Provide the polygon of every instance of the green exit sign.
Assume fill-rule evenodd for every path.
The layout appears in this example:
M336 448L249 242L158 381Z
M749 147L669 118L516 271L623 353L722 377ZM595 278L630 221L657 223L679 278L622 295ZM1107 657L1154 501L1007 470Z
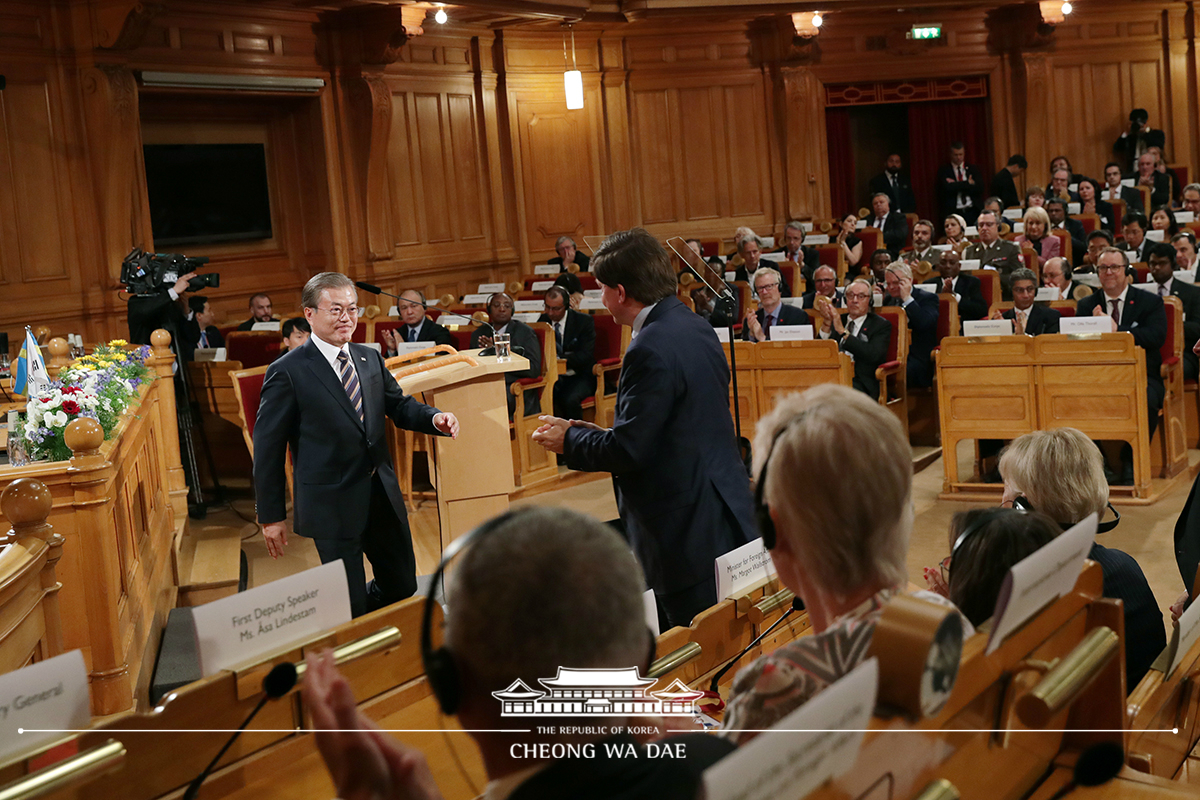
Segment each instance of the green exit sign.
M942 26L939 24L931 24L927 25L916 25L912 27L910 38L922 40L937 39L941 38L942 34Z

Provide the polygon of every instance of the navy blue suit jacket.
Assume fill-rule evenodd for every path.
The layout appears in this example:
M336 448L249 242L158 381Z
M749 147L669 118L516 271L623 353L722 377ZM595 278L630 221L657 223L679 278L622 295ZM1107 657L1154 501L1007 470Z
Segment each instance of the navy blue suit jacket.
M904 307L912 337L908 354L908 358L928 365L931 361L931 351L937 344L937 335L939 311L939 301L937 295L920 288L913 287L911 294L914 302ZM900 300L887 295L884 300L884 305L901 306Z
M1055 309L1035 304L1030 308L1024 334L1034 336L1044 334L1060 333L1060 313ZM1002 315L1004 319L1015 320L1016 316L1015 308L1008 308Z
M712 326L671 295L655 305L639 333L633 339L625 355L617 395L613 428L600 431L575 426L567 430L563 450L570 469L612 472L621 517L650 587L660 594L681 590L715 577L713 559L760 536L754 522L748 476L739 457L729 405L730 374L726 358Z
M803 310L787 303L781 303L777 311L777 325L806 325L811 323L808 314ZM765 311L760 307L756 312L756 316L760 325L764 325ZM742 332L742 339L748 341L750 337L749 326L743 325Z
M1167 337L1167 323L1162 299L1156 295L1130 286L1125 297L1125 302L1121 310L1118 330L1131 332L1136 344L1145 350L1145 361L1147 376L1152 393L1157 389L1157 406L1154 402L1155 396L1151 397L1151 413L1161 407L1164 391L1161 373L1161 348ZM1103 291L1098 292L1077 302L1076 316L1091 316L1095 308L1100 307L1106 311L1110 310L1107 297Z

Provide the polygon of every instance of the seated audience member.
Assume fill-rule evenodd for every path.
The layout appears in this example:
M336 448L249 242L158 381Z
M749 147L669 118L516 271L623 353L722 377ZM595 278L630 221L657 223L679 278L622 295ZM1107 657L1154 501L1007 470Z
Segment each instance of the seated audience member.
M572 273L561 273L555 280L553 285L563 287L568 291L570 298L570 305L572 309L579 310L580 303L584 297L584 291L582 287L582 283L578 276Z
M1177 253L1170 243L1152 243L1148 248L1148 262L1150 278L1157 285L1156 292L1159 297L1173 296L1179 299L1183 314L1184 341L1183 346L1184 380L1196 380L1200 371L1200 361L1193 350L1200 338L1200 288L1174 278Z
M815 249L804 247L805 233L802 222L793 219L785 227L783 234L783 245L775 251L784 253L784 260L798 264L801 268L801 273L810 284L813 273L819 265L819 255Z
M1032 207L1044 207L1047 198L1044 189L1039 186L1029 186L1025 193L1025 202L1022 210Z
M733 240L734 246L734 250L726 254L729 260L730 267L741 263L740 247L742 240L748 237L753 237L758 238L755 232L747 226L742 226L735 229ZM761 238L759 242L761 247Z
M991 211L1002 219L1002 215L1004 208L1003 201L997 196L990 196L983 201L982 210Z
M890 343L891 323L871 310L873 291L869 281L860 278L853 281L845 290L847 313L845 317L826 299L822 299L815 310L820 324L819 338L837 340L841 351L850 354L854 361L853 388L875 398L879 397L879 380L875 372L886 360Z
M280 355L302 346L311 337L311 328L307 320L303 317L294 317L283 322L281 331L283 342Z
M1102 199L1110 203L1119 200L1124 201L1126 213L1137 211L1144 212L1144 206L1141 193L1136 187L1122 185L1122 168L1115 162L1110 162L1104 167L1105 183L1102 195ZM1117 221L1114 217L1114 226Z
M826 266L820 266L814 273L813 278L814 290L805 294L802 299L802 309L814 309L814 304L817 294L821 295L831 302L835 308L845 308L846 304L843 292L837 288L836 272L833 268Z
M511 419L516 408L516 400L511 391L511 385L523 378L536 378L542 375L542 348L534 331L523 322L513 319L514 301L507 293L496 293L490 297L487 305L488 325L480 325L472 332L470 344L472 348L489 348L493 346L493 334L509 333L512 352L528 358L529 369L504 373L509 417ZM524 414L528 416L538 413L539 409L537 390L526 390L524 394Z
M1184 187L1182 191L1182 210L1190 212L1194 214L1196 219L1200 221L1200 183L1191 183Z
M976 222L980 241L967 247L963 253L963 260L979 260L981 268L990 268L999 271L1003 298L1007 300L1011 299L1009 276L1013 269L1021 267L1019 246L1013 243L1000 238L998 227L999 221L993 212L981 213Z
M1114 239L1112 234L1102 229L1096 229L1087 235L1087 250L1082 260L1082 264L1074 270L1079 273L1095 273L1095 264L1100 254L1105 248L1114 246Z
M1062 256L1062 244L1058 237L1049 232L1050 224L1049 217L1045 209L1036 207L1026 210L1023 218L1024 226L1024 232L1015 237L1015 243L1019 246L1028 243L1039 257L1039 262L1048 259Z
M1065 169L1057 169L1052 175L1048 193L1049 197L1046 199L1056 198L1066 203L1075 202L1079 202L1079 198L1078 194L1070 190L1069 186L1071 182L1071 173Z
M883 193L888 194L891 204L891 208L901 214L916 213L916 201L908 178L901 174L902 160L900 154L892 153L887 156L884 172L871 178L868 183L868 189L872 194Z
M754 450L759 496L773 524L775 542L771 554L781 582L803 600L814 630L737 671L722 723L726 736L742 744L755 736L750 732L770 727L865 660L883 606L906 586L906 558L913 519L911 449L895 415L864 394L839 385L821 383L800 394L786 395L758 425ZM849 287L852 294L865 293L866 287L858 280Z
M444 653L451 666L447 671L458 701L453 712L478 746L488 781L483 797L522 800L559 797L691 799L698 792L702 771L732 750L730 742L700 733L668 735L663 744L680 744L681 758L655 758L627 731L645 718L589 715L587 732L566 729L579 725L579 717L537 716L546 730L530 731L532 717L504 715L495 693L513 689L518 680L530 687L559 674L559 669L648 671L654 642L644 623L642 570L622 538L604 524L565 509L527 508L511 511L493 521L464 552L448 579ZM440 798L433 772L420 752L383 732L356 706L353 689L333 665L332 653L309 654L302 692L313 717L317 744L338 795L344 798ZM624 758L608 757L606 747L633 750ZM547 756L560 751L567 754L558 760Z
M1048 516L1065 530L1094 513L1103 518L1108 503L1109 490L1104 474L1103 457L1095 444L1078 429L1064 427L1024 435L1014 440L1000 457L999 470L1004 482L1003 504L1008 505L1019 497L1024 497L1024 504ZM1161 611L1138 563L1126 553L1095 544L1087 556L1101 565L1104 577L1104 597L1123 600L1125 629L1126 687L1132 691L1167 644Z
M1168 206L1162 206L1155 209L1150 218L1150 229L1164 231L1164 236L1163 241L1167 241L1179 232L1180 228L1176 221L1172 209Z
M1136 171L1125 175L1126 179L1134 179L1136 187L1145 186L1149 187L1151 192L1150 208L1156 208L1170 203L1171 197L1171 184L1170 179L1165 173L1158 170L1159 159L1152 153L1147 152L1138 157Z
M916 272L919 264L924 261L931 269L937 269L943 251L934 249L932 240L934 227L931 221L922 219L914 223L912 233L912 247L901 252L900 257Z
M582 419L582 401L595 394L596 382L592 370L594 364L595 324L591 315L569 309L569 296L565 288L553 286L544 294L545 310L538 321L550 324L554 331L558 359L566 361L566 369L558 375L554 388L554 415L564 419Z
M1148 242L1145 238L1145 233L1149 226L1146 217L1138 213L1129 213L1122 219L1124 241L1117 247L1126 252L1129 263L1145 263L1145 252Z
M1063 258L1052 258L1042 265L1042 274L1043 286L1054 288L1058 291L1058 300L1079 300L1090 295L1093 291L1091 287L1072 279L1073 271Z
M1176 252L1176 268L1180 270L1196 270L1196 243L1194 238L1190 235L1190 231L1184 231L1173 236L1170 241Z
M252 296L249 301L249 307L251 315L249 319L238 325L237 331L250 331L256 323L274 321L272 314L272 303L270 297L266 294L260 293Z
M1050 230L1062 229L1067 231L1071 240L1072 258L1073 262L1077 264L1081 259L1081 254L1086 245L1086 233L1082 222L1068 216L1065 202L1059 199L1049 199L1044 206L1050 221Z
M207 297L199 294L187 297L189 313L180 334L184 351L184 361L191 360L197 348L217 348L226 346L223 337L213 323L215 316Z
M868 264L860 270L861 276L866 277L874 283L878 291L882 293L885 280L885 272L892 260L887 250L883 248L879 248L872 253ZM847 274L847 281L853 280L854 276Z
M937 295L913 286L911 270L900 261L887 266L885 280L886 292L883 302L884 306L900 306L904 308L912 335L907 358L907 381L910 388L931 386L933 378L932 350L937 344L939 305ZM981 213L981 218L987 215Z
M952 214L944 219L944 236L939 239L939 244L947 244L960 253L971 244L965 233L967 226L964 218L957 214Z
M863 256L863 245L861 240L855 233L858 220L857 216L852 213L844 216L840 221L838 231L833 240L840 246L846 261L849 273L854 274Z
M996 309L990 315L990 319L1004 319L1013 320L1013 334L1036 336L1042 334L1059 332L1060 314L1056 309L1034 304L1037 292L1037 278L1034 272L1025 267L1012 272L1012 287L1014 307L1003 311Z
M1116 220L1115 211L1112 205L1101 198L1101 186L1091 178L1084 177L1078 181L1078 192L1080 199L1080 214L1094 214L1099 218L1101 227L1111 232L1114 228Z
M1052 159L1050 166L1049 173L1052 177L1057 170L1064 169L1070 174L1070 183L1077 183L1083 176L1075 172L1069 160L1066 156L1060 155Z
M1168 205L1175 202L1180 197L1180 185L1177 176L1173 170L1168 169L1161 147L1150 147L1146 151L1155 156L1156 170L1168 179L1169 195Z
M385 342L385 358L397 355L399 342L428 342L432 345L447 345L454 346L455 340L450 331L426 317L426 301L423 293L414 289L409 289L402 292L396 306L404 326L381 332Z
M571 263L578 265L580 271L587 271L590 263L590 258L578 250L575 241L569 236L560 236L556 242L555 249L558 254L556 257L549 259L547 263L560 265L560 272L567 272Z
M991 189L1000 201L1003 208L1019 206L1020 201L1015 182L1015 178L1027 169L1027 162L1023 155L1015 154L1009 158L1007 165L992 178Z
M758 297L759 308L755 311L749 311L743 321L742 338L748 341L758 342L770 340L772 327L776 325L803 325L810 324L808 314L802 309L783 302L780 293L783 282L781 274L773 268L763 266L754 273L754 289Z
M742 239L739 245L739 254L743 260L742 266L737 267L735 271L735 281L746 281L753 285L755 272L760 268L762 249L762 243L758 236L749 236ZM791 288L788 282L780 274L780 284L782 297L792 297Z
M961 273L961 258L956 251L947 251L937 266L941 278L927 280L923 286L935 294L953 294L957 302L960 320L982 320L988 313L987 303L982 293L981 280L973 275Z
M880 192L872 196L872 207L874 214L867 226L881 230L884 245L893 259L897 257L907 238L908 232L906 217L898 212L890 211L890 198L886 193Z

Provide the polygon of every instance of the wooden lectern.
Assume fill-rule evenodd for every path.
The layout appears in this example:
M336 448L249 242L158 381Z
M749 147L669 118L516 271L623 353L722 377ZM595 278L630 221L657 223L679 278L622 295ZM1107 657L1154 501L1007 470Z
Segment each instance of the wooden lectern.
M443 549L454 539L509 508L509 495L514 491L505 373L528 369L528 359L514 354L507 362L499 362L495 356L479 356L477 349L392 369L393 374L406 394L423 396L423 402L456 415L460 423L458 439L435 437L434 461L441 544Z

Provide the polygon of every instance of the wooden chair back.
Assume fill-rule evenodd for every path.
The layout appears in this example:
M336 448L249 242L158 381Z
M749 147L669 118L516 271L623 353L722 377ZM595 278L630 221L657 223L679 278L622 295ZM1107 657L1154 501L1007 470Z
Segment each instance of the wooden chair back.
M958 303L953 294L938 293L939 303L939 310L937 338L938 342L947 336L956 336L960 334L961 326Z
M1061 228L1053 228L1050 232L1061 240L1061 250L1062 256L1066 259L1067 263L1073 263L1072 242L1070 232Z
M879 229L868 226L855 232L863 244L862 258L864 262L869 263L871 255L875 250L883 248L884 244L882 233Z
M1002 298L999 274L996 270L980 269L967 272L979 279L981 283L981 293L989 309L989 313Z
M226 339L227 360L240 362L246 368L265 366L277 358L282 347L282 338L280 332L272 331L235 331L230 333ZM360 321L355 334L361 329L365 332L365 323Z

